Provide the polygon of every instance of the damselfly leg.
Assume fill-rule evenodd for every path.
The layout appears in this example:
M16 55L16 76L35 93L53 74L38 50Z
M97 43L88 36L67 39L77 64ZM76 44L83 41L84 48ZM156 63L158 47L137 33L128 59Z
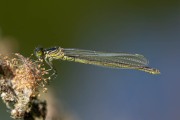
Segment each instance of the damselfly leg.
M50 68L48 71L53 71L53 72L50 76L51 79L52 77L55 78L57 77L57 71L52 63L52 60L54 59L45 57L45 59L44 59L46 63L47 63Z

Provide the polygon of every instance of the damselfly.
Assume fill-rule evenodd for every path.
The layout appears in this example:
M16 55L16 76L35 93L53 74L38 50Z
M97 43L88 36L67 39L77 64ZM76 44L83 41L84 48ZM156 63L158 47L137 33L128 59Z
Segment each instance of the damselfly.
M120 52L114 53L102 52L87 50L70 48L52 47L53 48L44 49L40 47L37 47L34 52L38 59L43 60L50 66L51 70L55 70L53 71L56 72L55 68L53 67L52 60L56 59L63 60L72 61L86 64L90 64L107 67L112 68L118 68L133 69L142 71L147 72L153 74L160 74L160 71L157 69L152 68L148 67L148 61L143 55L137 54L122 53Z

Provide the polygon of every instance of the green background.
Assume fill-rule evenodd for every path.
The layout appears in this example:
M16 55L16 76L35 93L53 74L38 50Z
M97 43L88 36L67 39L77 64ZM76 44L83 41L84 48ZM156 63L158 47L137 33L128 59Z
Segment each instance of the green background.
M0 0L0 22L1 38L9 37L14 39L18 47L14 51L22 54L28 57L33 51L35 47L40 46L47 47L60 46L66 48L76 48L115 52L120 51L143 54L150 60L150 66L157 67L163 74L155 76L143 72L131 70L120 70L108 69L87 65L82 65L77 63L53 61L58 71L58 78L52 81L48 87L54 90L58 100L62 102L64 108L76 115L79 120L166 120L179 120L180 117L179 112L180 106L179 102L180 98L179 93L179 63L180 57L179 57L180 19L180 2L173 0L169 1L145 0L118 0L104 1L98 0L94 1L80 1L40 0L36 1L20 0ZM0 113L1 119L10 119L9 114L6 110L5 105L1 102ZM6 39L1 39L2 42Z

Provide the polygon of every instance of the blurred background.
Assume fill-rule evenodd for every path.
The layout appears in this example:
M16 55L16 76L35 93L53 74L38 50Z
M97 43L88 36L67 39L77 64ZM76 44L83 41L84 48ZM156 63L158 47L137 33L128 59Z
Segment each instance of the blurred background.
M144 72L133 70L125 70L109 69L90 65L61 61L53 61L58 71L58 77L49 84L48 88L52 90L56 98L55 106L59 105L60 111L56 111L60 116L65 114L64 120L153 120L180 120L180 86L180 76L179 72L180 62L180 58L179 54L180 48L180 1L174 0L169 1L145 0L118 0L103 1L99 0L83 1L60 1L56 0L48 1L41 0L37 1L31 1L17 0L19 1L2 0L0 3L0 52L19 52L28 58L36 46L48 47L59 46L66 48L76 48L114 52L125 52L142 54L147 57L150 62L150 66L161 70L161 75L152 75ZM10 115L1 99L0 106L0 114L2 120L10 120Z

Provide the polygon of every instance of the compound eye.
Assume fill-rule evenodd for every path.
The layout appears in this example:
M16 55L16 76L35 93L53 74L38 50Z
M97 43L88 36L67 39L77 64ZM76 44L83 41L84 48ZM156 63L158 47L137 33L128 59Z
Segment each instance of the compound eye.
M36 48L34 52L35 52L35 54L38 59L42 59L43 57L43 49L41 48Z
M42 55L42 51L37 51L37 56L41 57Z

